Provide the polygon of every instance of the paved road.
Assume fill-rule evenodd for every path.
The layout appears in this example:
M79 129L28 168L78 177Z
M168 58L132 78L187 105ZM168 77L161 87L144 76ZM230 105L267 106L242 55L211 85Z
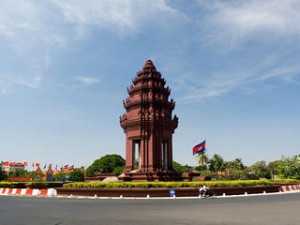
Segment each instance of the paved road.
M213 225L225 224L232 225L252 225L256 224L267 225L300 225L300 192L295 194L273 195L231 198L203 199L182 199L160 200L149 199L139 200L127 200L123 199L115 200L107 200L49 198L0 196L0 225L75 225L79 224L90 225L96 224L107 225L186 225L194 224Z

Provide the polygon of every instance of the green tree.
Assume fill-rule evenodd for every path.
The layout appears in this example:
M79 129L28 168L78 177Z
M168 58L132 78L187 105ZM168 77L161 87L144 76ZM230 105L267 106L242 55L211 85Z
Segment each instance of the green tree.
M245 169L245 167L243 163L241 158L236 158L235 160L227 162L227 168L230 169L237 170L241 170Z
M181 164L175 161L172 162L174 163L172 163L174 171L178 174L181 174L185 171L186 167L181 165Z
M20 169L18 170L13 171L15 172L10 172L9 177L16 178L33 178L33 173L26 170Z
M251 179L256 179L263 178L270 179L271 177L271 173L269 169L266 164L266 163L267 162L262 160L255 163L247 168L250 180Z
M279 171L279 166L281 161L280 160L276 160L276 161L269 162L267 166L271 174L271 176L272 180L275 176L279 176L280 172Z
M62 171L60 171L54 175L53 178L59 179L63 179L67 177L67 174Z
M94 161L93 164L88 167L86 172L87 174L87 176L94 176L95 172L108 173L113 173L116 168L119 167L124 167L125 165L125 161L120 155L114 154L110 154L112 155L106 155Z
M84 181L84 171L80 169L74 169L69 175L69 180L72 181Z
M225 171L226 167L226 163L222 157L220 155L216 154L209 160L209 168L211 172L220 172L218 171L222 172Z
M0 166L0 181L3 180L7 180L7 175L5 171L3 171L3 165L1 161Z
M202 152L196 156L197 158L197 159L199 166L195 167L195 169L199 172L201 176L208 176L208 169L207 167L209 162L209 158L207 154L204 152Z
M241 158L236 158L236 159L232 161L228 161L226 164L226 168L228 171L226 179L229 180L237 180L242 178L243 177L242 175L245 168L245 165L243 163Z
M114 168L113 173L117 176L118 176L123 173L124 167L123 165L122 167L118 167Z
M199 165L203 167L204 166L206 166L209 161L209 158L207 154L203 152L199 154L198 153L197 157Z
M281 160L280 160L278 164L279 176L282 178L294 178L299 179L300 177L300 156L286 157L283 156Z

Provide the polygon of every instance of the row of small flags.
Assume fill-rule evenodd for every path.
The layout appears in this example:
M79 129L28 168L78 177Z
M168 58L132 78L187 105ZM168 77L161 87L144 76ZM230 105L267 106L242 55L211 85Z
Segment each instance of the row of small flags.
M74 169L74 165L68 166L70 165L65 165L61 167L60 166L60 170L72 170ZM32 167L36 167L40 168L40 164L39 163L35 163L35 165L33 162ZM48 167L48 169L53 169L52 166L52 164L49 164ZM57 164L55 167L55 170L58 170L59 169ZM47 164L44 164L46 165L42 168L45 169L47 168Z
M24 166L28 166L28 163L26 162L23 163L19 162L13 162L5 161L4 163L3 161L3 166L21 166L19 167Z
M3 166L16 166L23 167L21 166L27 167L29 165L28 162L13 162L5 161L4 163L3 161ZM74 169L74 165L68 166L70 165L65 165L59 168L62 170L62 169L65 170L72 170ZM32 163L31 167L35 167L40 168L41 166L41 164L39 163ZM52 168L52 164L50 164L48 165L48 169ZM58 165L56 165L55 168L55 170L59 170ZM44 169L46 169L47 168L47 164L45 164L43 168Z
M193 154L193 155L198 154L204 153L206 149L206 140L204 140L204 141L194 146L192 150ZM11 162L5 161L7 162L3 162L3 166L22 166L24 165L25 167L28 166L28 162L20 163L22 162ZM67 170L72 170L74 169L74 165L70 166L68 165L66 165L60 168L61 169ZM40 167L40 163L32 163L32 167ZM49 164L48 167L52 169L52 164ZM56 164L55 170L58 170L58 166ZM42 167L45 169L47 168L47 164L44 165L46 166Z

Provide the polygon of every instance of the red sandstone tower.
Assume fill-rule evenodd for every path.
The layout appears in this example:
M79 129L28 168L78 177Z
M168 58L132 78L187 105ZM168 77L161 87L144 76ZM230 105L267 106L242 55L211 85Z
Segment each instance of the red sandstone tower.
M132 84L128 90L129 97L123 102L126 113L120 117L120 124L126 134L126 166L124 171L125 175L124 180L168 180L176 179L174 175L172 164L172 136L178 124L178 119L176 115L172 118L172 112L175 106L174 99L168 100L171 91L169 87L165 87L166 81L156 69L151 60L147 60L143 68L132 81Z

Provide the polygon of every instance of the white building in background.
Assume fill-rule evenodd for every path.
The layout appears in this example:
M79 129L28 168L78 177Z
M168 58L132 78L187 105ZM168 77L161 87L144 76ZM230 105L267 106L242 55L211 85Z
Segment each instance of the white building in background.
M2 165L4 171L8 173L13 172L15 172L17 170L25 170L25 165L23 163L17 162L4 162Z

